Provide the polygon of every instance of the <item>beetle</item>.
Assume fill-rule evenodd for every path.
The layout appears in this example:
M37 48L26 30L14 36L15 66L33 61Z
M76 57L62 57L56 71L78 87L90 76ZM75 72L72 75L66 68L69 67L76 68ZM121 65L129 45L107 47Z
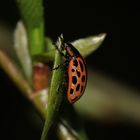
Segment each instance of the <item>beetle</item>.
M68 43L64 43L62 37L58 38L61 39L62 43L61 44L61 49L60 49L55 45L57 49L60 53L66 59L64 64L65 66L65 75L67 86L67 92L66 96L69 103L72 104L76 102L83 94L85 90L87 82L87 69L85 61L81 54L79 52L72 44ZM65 50L65 54L64 52Z

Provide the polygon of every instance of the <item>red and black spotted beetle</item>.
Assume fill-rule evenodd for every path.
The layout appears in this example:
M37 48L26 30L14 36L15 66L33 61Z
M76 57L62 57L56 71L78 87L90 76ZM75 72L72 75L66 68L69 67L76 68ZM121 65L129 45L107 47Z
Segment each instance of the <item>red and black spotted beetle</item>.
M65 66L67 70L65 72L67 79L67 97L68 102L72 104L73 103L77 101L83 94L85 90L87 82L87 71L86 64L84 59L79 52L72 44L68 43L63 43L63 38L62 36L58 39L61 39L61 50L57 48L60 53L64 56L66 60L65 62ZM67 52L63 53L64 49Z

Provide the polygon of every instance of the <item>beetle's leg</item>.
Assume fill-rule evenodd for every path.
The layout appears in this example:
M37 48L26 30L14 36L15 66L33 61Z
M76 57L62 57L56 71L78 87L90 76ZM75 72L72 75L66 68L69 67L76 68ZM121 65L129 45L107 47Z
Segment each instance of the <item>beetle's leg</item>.
M56 70L60 67L62 67L66 65L67 65L68 61L69 60L65 60L64 63L60 64L52 69L52 70Z

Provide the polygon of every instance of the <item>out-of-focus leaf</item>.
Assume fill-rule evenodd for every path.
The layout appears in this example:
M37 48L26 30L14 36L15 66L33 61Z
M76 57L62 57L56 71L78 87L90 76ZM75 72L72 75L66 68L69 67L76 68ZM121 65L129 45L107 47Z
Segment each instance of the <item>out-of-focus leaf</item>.
M17 26L15 30L14 37L14 45L16 52L17 55L21 64L25 75L29 81L31 81L32 69L31 59L29 54L28 47L27 37L25 29L23 24L21 23L23 22L19 22L18 21Z
M91 36L86 38L80 39L77 40L72 42L72 43L79 51L82 55L82 56L86 57L88 55L92 53L97 49L98 49L104 40L106 36L106 34L104 33L94 36Z
M0 50L3 52L15 62L18 67L21 67L20 63L17 57L17 55L13 46L13 31L8 27L5 25L0 25Z
M15 64L7 54L0 50L0 66L9 76L19 88L22 92L27 98L30 98L30 96L32 92L32 90L28 83L24 78L21 72L16 66Z
M18 8L19 8L22 20L25 26L27 31L28 41L28 48L31 56L38 54L43 53L45 49L45 45L44 22L44 18L43 14L44 14L43 0L16 0Z
M83 96L79 101L75 103L76 110L81 113L82 117L84 114L84 116L95 119L95 118L104 121L108 122L112 121L127 120L129 119L130 121L140 123L140 98L139 94L140 90L133 89L133 88L115 80L108 77L103 74L98 72L95 70L89 70L88 72L89 74L87 87Z

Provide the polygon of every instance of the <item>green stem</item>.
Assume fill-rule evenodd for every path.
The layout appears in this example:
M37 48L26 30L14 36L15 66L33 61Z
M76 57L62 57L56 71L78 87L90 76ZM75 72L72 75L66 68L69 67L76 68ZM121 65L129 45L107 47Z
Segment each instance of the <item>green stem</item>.
M42 24L40 24L39 27L34 28L32 29L30 28L27 33L28 35L29 45L28 43L30 51L31 55L31 56L44 52L45 48L43 47L45 47L44 32L44 25Z
M24 23L27 30L28 41L28 45L31 56L44 52L45 48L45 43L44 30L44 26L43 9L43 1L41 0L16 0L20 11L21 13L22 18L23 22Z
M61 93L62 91L62 86L61 86L64 73L63 69L59 68L55 70L53 70L53 71L50 87L49 93L48 104L46 112L46 120L44 126L43 132L42 133L41 140L46 140L48 135L48 131L58 113L60 105L62 101L63 97L63 93ZM62 63L62 61L61 54L56 50L55 56L54 67L54 68L58 66L58 65ZM60 41L58 45L58 47L60 47L62 42Z

